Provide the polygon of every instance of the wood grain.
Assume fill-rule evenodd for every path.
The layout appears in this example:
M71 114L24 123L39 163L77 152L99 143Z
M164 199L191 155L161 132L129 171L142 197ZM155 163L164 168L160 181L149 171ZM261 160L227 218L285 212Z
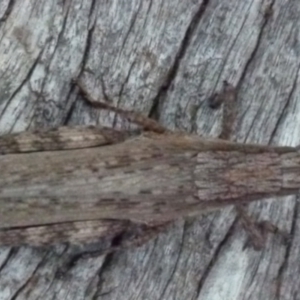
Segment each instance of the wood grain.
M108 99L117 106L136 110L157 117L165 127L217 138L221 130L223 110L211 110L207 104L207 98L222 86L223 79L238 87L238 115L233 139L240 142L297 146L299 142L299 53L298 49L299 1L271 1L273 14L265 19L265 9L269 1L212 0L206 1L84 1L78 0L57 2L25 0L5 1L0 2L1 33L0 52L0 132L4 133L66 125L98 124L126 128L130 126L112 113L94 110L84 104L70 85L71 79L79 75L95 98ZM258 252L246 247L246 237L235 218L235 213L230 208L192 220L177 222L172 229L142 248L118 254L80 261L68 271L67 276L58 278L55 275L58 266L67 259L71 249L63 246L47 251L24 247L18 249L0 248L0 294L3 299L109 299L172 299L289 299L299 297L299 253L299 209L295 196L256 203L250 206L250 211L257 220L268 219L291 234L292 238L288 244L281 243L278 238L269 238L265 250Z

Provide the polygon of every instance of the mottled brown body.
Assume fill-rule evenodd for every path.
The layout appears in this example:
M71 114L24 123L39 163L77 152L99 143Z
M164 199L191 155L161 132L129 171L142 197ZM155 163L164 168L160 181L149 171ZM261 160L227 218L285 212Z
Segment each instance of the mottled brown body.
M198 215L227 205L245 203L276 195L296 194L300 186L300 156L295 148L237 144L217 139L207 140L196 136L177 133L166 133L162 134L146 133L137 137L128 138L129 133L89 128L65 128L43 133L42 140L40 132L3 136L0 141L2 152L8 153L8 144L14 144L15 153L0 156L0 245L43 245L61 242L81 243L94 241L101 237L117 232L132 224L155 226L185 217ZM31 146L30 140L39 140L35 147Z

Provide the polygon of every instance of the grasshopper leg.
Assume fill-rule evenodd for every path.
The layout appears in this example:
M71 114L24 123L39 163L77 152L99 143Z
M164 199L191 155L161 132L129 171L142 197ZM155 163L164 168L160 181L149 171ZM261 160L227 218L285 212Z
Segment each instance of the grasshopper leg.
M92 106L96 108L108 110L112 111L118 114L129 121L136 124L140 126L145 130L154 132L159 133L163 133L168 130L162 126L155 120L136 112L123 109L112 105L106 102L100 101L93 99L79 79L74 79L73 82L78 88L80 93L86 101Z
M236 88L225 80L223 83L223 88L220 93L216 93L210 97L209 102L209 106L214 109L219 107L223 102L223 117L221 133L219 134L219 138L222 139L229 140L232 134L234 122L236 118L236 109L237 95ZM261 249L264 247L266 240L266 233L269 232L276 233L280 232L276 226L267 221L262 222L258 222L248 215L246 208L242 205L236 205L235 207L239 218L241 222L243 227L247 233L249 237L249 241L253 248L257 250Z
M87 259L97 257L104 255L109 255L121 251L128 249L132 249L140 247L156 237L159 234L164 231L170 226L171 222L164 222L166 223L157 224L152 226L148 225L131 223L127 228L124 228L124 231L114 238L110 247L106 249L96 249L92 251L82 251L76 254L72 254L69 258L58 271L58 276L64 276L66 272L76 265L77 262L82 259Z

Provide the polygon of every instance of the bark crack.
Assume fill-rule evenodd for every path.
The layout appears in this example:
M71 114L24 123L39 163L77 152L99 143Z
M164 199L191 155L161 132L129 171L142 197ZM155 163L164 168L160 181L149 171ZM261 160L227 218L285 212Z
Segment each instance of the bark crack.
M292 224L290 234L291 239L287 245L285 255L282 263L278 271L278 274L276 278L276 282L278 283L276 286L276 293L275 293L277 296L279 300L280 298L280 294L282 282L282 279L286 270L288 269L288 262L290 255L292 247L293 241L295 238L295 234L297 221L299 213L299 202L297 201L299 197L297 196L295 205L293 210Z
M81 63L80 64L81 66L78 76L79 78L80 76L84 70L89 56L91 47L93 34L95 29L95 21L94 23L88 30L86 41L86 43L83 54ZM96 4L96 0L92 0L89 16L89 20L91 18L92 12L94 9Z
M125 46L128 40L130 34L135 24L137 19L137 15L138 15L141 9L142 1L140 1L139 6L137 10L134 14L131 20L129 27L127 31L124 39L122 45L121 50L124 49Z
M176 271L178 266L181 255L183 251L183 246L185 234L187 230L187 224L185 221L183 227L183 232L181 238L180 247L178 253L177 258L174 264L174 267L169 276L168 280L167 280L164 288L159 299L163 300L167 289L171 282L174 277Z
M44 299L44 295L47 295L50 290L54 285L55 284L55 280L59 279L59 270L56 270L56 274L55 272L54 275L51 279L51 283L49 278L49 283L42 296L40 298L40 296L35 300L40 300L41 298ZM58 259L63 257L67 252L69 248L69 247L67 244L66 246L60 254L59 253ZM52 251L50 249L50 256Z
M221 67L220 66L220 70L217 80L214 82L216 82L215 87L214 86L213 91L215 91L218 83L219 82L225 66L226 66L228 59L229 56L236 43L236 42L242 31L244 27L245 23L247 19L247 16L243 21L239 31L236 36L232 44L228 50L226 55L224 59ZM249 13L249 8L248 11ZM249 15L248 13L247 15Z
M4 268L5 268L8 263L8 262L14 255L17 251L17 249L13 247L11 247L5 259L0 267L0 274Z
M284 106L281 111L280 116L278 116L278 118L270 137L269 142L273 140L274 136L275 136L277 131L285 118L286 114L287 116L287 111L289 107L292 100L292 98L297 87L297 85L299 74L300 68L298 64L298 69L291 89Z
M251 65L254 60L260 45L263 38L264 32L269 20L269 17L265 15L264 18L261 28L260 32L259 32L256 44L246 63L240 78L237 84L236 88L239 89L244 79L247 74L247 72ZM275 2L275 0L271 0L273 1L269 4L271 10Z
M8 18L10 15L12 11L13 7L15 3L15 0L10 0L7 6L6 10L3 15L0 19L0 26L2 25L1 23L5 23Z
M6 103L3 109L0 114L0 119L2 119L2 118L10 104L13 99L21 90L29 80L39 61L42 53L43 53L43 50L40 52L35 60L32 65L27 74L20 84L15 90L9 98Z
M36 273L39 268L43 263L44 262L47 255L44 255L34 269L32 273L28 278L15 292L11 297L10 299L13 300L17 299L25 288L29 285L31 281L35 281L35 279L34 277ZM26 297L24 298L30 299L28 298L30 290L25 294Z
M86 41L86 43L82 57L82 60L80 64L80 68L77 77L80 78L81 74L84 72L87 61L89 57L92 41L93 34L95 29L95 21L93 24L88 30ZM70 108L66 108L65 117L63 121L63 125L68 125L68 124L72 117L74 110L76 106L76 97L73 99L75 99L72 103L68 105ZM92 16L92 12L94 11L96 4L96 0L92 0L92 1L89 14L89 21L91 20ZM74 90L73 86L72 86L66 98L66 103L68 104L68 100Z
M270 18L270 15L265 12L263 21L260 32L259 32L255 47L254 47L252 52L249 57L242 72L241 76L238 81L236 85L236 89L237 93L238 93L243 82L251 65L254 60L255 62L255 58L264 35L265 29L267 25ZM255 124L255 120L257 115L260 110L261 109L259 109L251 125L248 131L244 136L244 141L246 141L247 140L249 135ZM268 4L268 10L272 10L275 2L275 0L271 0L273 1Z
M210 260L210 261L205 269L201 278L199 281L198 286L195 293L195 299L199 299L198 298L203 287L204 283L213 267L217 261L222 249L223 249L224 245L226 245L233 234L234 230L235 227L238 222L238 218L236 218L229 228L226 234L223 239L218 244L218 245L215 250L213 255Z
M181 61L185 55L188 48L189 48L191 40L200 21L202 17L206 10L209 0L203 0L200 5L198 10L193 17L187 29L180 45L174 61L165 78L165 79L158 90L157 94L153 100L152 108L151 106L148 116L157 120L159 120L160 116L160 107L166 94L168 90L175 78L177 74Z

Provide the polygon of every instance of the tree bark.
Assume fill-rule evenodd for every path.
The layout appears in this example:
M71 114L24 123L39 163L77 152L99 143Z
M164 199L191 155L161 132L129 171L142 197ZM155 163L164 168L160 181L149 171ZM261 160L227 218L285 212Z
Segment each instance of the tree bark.
M0 99L0 134L38 128L47 128L62 125L96 124L118 128L134 128L112 112L95 110L84 103L71 84L71 79L79 76L93 96L123 108L133 109L155 118L168 128L190 132L209 137L217 137L221 130L222 110L211 110L206 100L222 86L223 79L238 87L238 112L232 141L293 146L299 144L300 104L298 77L300 61L299 43L300 3L295 0L250 1L194 0L113 1L79 0L52 1L40 0L2 0L0 4L0 72L1 76ZM80 260L61 276L56 273L74 249L63 244L52 248L0 248L0 299L202 299L300 299L299 258L300 241L299 206L296 197L290 197L284 201L272 199L250 205L249 212L259 220L269 220L292 236L285 244L278 236L269 236L264 250L258 252L247 246L247 238L232 207L194 219L175 222L173 227L142 247L100 257Z

